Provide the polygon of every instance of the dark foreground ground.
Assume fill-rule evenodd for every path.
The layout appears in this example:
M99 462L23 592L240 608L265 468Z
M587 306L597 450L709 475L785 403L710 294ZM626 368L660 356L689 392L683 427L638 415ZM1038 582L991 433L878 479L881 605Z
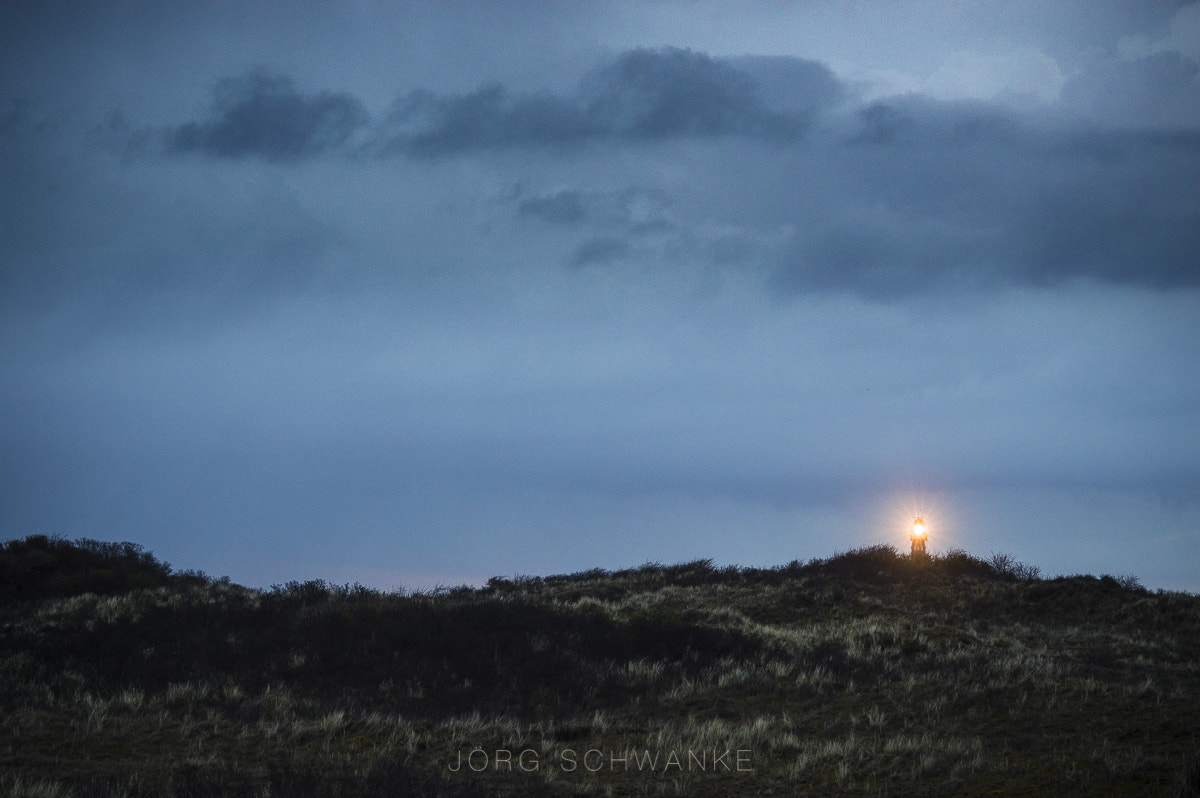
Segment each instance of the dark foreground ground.
M960 551L915 562L884 545L772 569L714 568L710 562L490 582L487 586L402 595L308 581L257 591L195 573L176 573L137 546L33 537L0 548L0 794L31 796L313 796L1195 795L1200 778L1200 595L1144 590L1131 578L1076 576L1047 579L1004 556L981 560Z

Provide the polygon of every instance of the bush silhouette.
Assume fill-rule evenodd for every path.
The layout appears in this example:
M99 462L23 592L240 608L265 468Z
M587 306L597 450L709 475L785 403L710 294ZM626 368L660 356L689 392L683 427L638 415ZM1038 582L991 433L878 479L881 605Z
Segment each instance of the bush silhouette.
M131 542L112 543L86 539L71 541L56 536L34 535L21 540L8 541L0 545L0 602L92 593L111 595L131 590L163 586L188 581L204 581L203 575L194 573L173 575L170 565L159 561L139 545Z

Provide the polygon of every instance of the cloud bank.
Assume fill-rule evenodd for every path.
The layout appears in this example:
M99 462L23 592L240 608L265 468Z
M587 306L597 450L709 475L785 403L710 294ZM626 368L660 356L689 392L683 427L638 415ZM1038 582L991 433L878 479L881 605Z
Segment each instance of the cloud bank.
M307 96L296 89L291 79L256 71L244 76L222 80L214 90L212 118L204 121L186 123L170 131L167 137L169 149L176 152L196 152L226 158L259 157L271 160L292 160L319 155L342 147L353 134L368 121L363 104L349 94L324 91Z
M384 156L441 157L494 149L559 147L608 142L653 142L693 136L758 138L783 142L798 139L810 122L811 115L838 95L836 78L821 65L797 60L774 68L796 79L789 88L797 93L788 112L766 106L757 83L748 73L726 61L683 49L634 50L593 71L573 98L544 94L514 94L501 85L486 86L464 95L447 95L416 89L399 98L361 146L362 150ZM292 160L348 149L350 138L368 122L363 104L348 93L323 91L310 96L298 90L291 79L259 71L222 81L215 90L211 118L175 126L165 134L170 148L177 152L195 152L222 157L256 156L270 160Z
M256 72L218 84L211 118L179 125L166 132L170 152L290 163L335 154L361 160L396 158L439 159L521 150L543 158L565 157L570 152L671 142L759 142L768 146L756 167L772 169L795 190L776 194L764 208L762 185L745 185L715 164L701 166L698 184L758 210L775 228L749 223L705 244L695 217L657 247L629 228L590 226L582 186L518 200L517 215L580 228L580 237L562 261L576 267L625 261L636 252L664 263L681 254L723 252L723 265L764 271L767 285L783 294L845 289L880 299L926 289L1014 284L1051 285L1078 278L1154 287L1195 286L1200 279L1200 201L1194 188L1200 178L1200 130L1194 118L1197 65L1174 51L1093 65L1065 83L1060 112L1022 111L1005 105L905 96L856 105L852 91L819 63L789 58L720 59L686 49L631 50L588 73L574 96L514 93L497 84L456 96L418 89L403 95L381 119L371 120L363 103L345 92L302 93L290 79ZM1118 126L1088 119L1087 112L1100 106L1113 110Z

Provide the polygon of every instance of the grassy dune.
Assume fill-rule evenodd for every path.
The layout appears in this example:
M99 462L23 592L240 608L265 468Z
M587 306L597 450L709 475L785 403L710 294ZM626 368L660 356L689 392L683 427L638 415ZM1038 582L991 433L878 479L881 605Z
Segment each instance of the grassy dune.
M0 793L34 796L266 796L1049 795L1189 795L1200 783L1200 595L1145 590L1132 578L1075 576L1047 579L1004 556L983 560L958 551L916 562L884 545L771 569L715 568L710 561L489 582L485 587L402 594L308 581L257 591L195 573L176 573L136 546L33 537L5 544L0 552Z

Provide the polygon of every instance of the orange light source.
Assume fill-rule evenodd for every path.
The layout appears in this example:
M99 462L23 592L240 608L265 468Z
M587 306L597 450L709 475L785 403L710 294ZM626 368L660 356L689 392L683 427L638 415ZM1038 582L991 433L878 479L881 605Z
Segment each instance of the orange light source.
M916 558L926 556L926 542L927 534L926 525L922 517L918 516L914 520L910 536L911 546L911 557Z

